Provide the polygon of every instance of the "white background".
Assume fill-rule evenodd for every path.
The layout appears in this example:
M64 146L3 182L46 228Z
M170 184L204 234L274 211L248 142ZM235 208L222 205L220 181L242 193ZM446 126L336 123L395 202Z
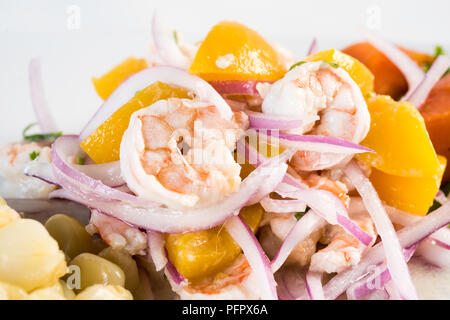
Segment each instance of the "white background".
M435 0L419 1L395 0L347 1L343 0L301 1L253 1L235 0L207 1L89 0L0 0L0 145L20 139L21 130L29 123L34 121L29 95L27 67L31 57L41 56L44 87L49 105L61 129L66 133L77 133L100 105L101 101L97 96L91 83L91 77L100 75L129 55L144 56L148 53L151 39L150 23L154 8L159 8L173 26L184 34L186 39L193 42L202 39L211 27L221 19L236 20L257 30L270 41L277 42L291 49L299 59L303 56L312 38L318 37L320 49L335 47L340 48L360 38L358 29L365 26L378 27L378 33L388 39L410 47L432 52L435 44L441 44L450 51L449 0ZM80 10L80 28L74 30L67 27L70 5L76 5Z

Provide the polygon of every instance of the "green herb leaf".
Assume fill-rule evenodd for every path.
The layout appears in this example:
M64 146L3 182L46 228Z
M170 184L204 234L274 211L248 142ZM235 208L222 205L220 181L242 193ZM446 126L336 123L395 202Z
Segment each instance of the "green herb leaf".
M176 43L178 46L179 42L177 32L175 29L173 32L173 36Z
M441 189L443 193L447 196L449 196L450 192L450 183L449 183Z
M35 160L40 154L39 152L33 151L29 154L29 156L31 160Z
M301 65L307 62L305 61L300 61L292 65L289 69L289 71L290 71L296 67Z
M325 60L322 61L328 64L332 67L335 68L339 68L339 65L336 63Z
M428 214L437 209L440 207L441 207L441 205L438 201L434 200L433 199L433 203L430 207L427 213Z
M27 135L28 130L37 124L36 123L32 123L25 127L25 128L22 133L23 139L26 141L31 141L36 142L46 140L53 140L61 136L62 132L49 133L41 134L37 134Z
M83 157L76 156L76 160L77 164L82 165L84 165L85 161L85 158Z
M296 220L298 220L302 218L310 209L308 206L305 210L306 211L296 213L295 216Z

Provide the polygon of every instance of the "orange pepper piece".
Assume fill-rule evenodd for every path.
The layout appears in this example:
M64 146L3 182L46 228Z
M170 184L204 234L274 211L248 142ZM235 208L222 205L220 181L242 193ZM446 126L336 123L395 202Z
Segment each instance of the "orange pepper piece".
M439 156L440 164L440 172L436 178L432 177L403 177L389 174L373 168L369 178L377 191L381 199L385 201L389 205L408 212L420 215L426 215L439 189L441 179L447 162L445 157Z
M372 72L375 77L375 92L379 94L392 96L394 99L398 99L408 91L408 86L406 80L400 71L384 54L379 51L368 42L362 42L354 44L343 49L343 52L359 60ZM403 51L412 59L416 61L422 67L432 62L433 58L431 55L410 50L403 48L399 48Z
M197 75L208 81L233 80L259 80L276 81L284 76L286 70L278 53L266 40L253 30L239 23L225 21L219 23L213 27L204 40L198 50L191 66L189 72Z
M311 62L320 61L326 61L335 63L345 70L360 88L363 95L366 99L374 90L374 77L370 70L359 61L356 59L338 50L334 49L328 49L330 50L321 51L313 54L305 58L305 61Z
M125 79L134 74L148 67L147 63L145 59L139 59L132 57L130 57L125 60L116 66L111 70L102 76L98 78L94 77L92 81L97 92L100 97L105 101L110 95Z
M450 159L450 74L448 74L439 81L433 88L424 104L420 110L421 113L424 118L427 129L435 149L437 153L442 155L449 159ZM448 165L442 181L443 184L450 182L450 169Z

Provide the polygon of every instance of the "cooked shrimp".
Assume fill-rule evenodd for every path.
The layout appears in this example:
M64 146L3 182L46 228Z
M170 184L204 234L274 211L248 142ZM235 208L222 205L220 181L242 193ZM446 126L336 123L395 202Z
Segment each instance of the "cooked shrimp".
M205 284L190 285L185 281L181 286L171 283L173 290L179 295L182 300L208 300L212 299L227 300L254 300L261 299L258 288L258 284L244 255L241 255L232 265L221 273L215 276L214 279L205 279Z
M376 240L377 234L373 222L368 214L364 212L351 217L358 225L370 235L372 236L372 243L367 246L364 245L353 236L348 234L342 227L335 225L328 225L325 230L320 241L323 244L328 244L325 248L320 250L311 257L310 270L314 271L330 273L339 272L348 267L358 264L365 250L373 245Z
M287 73L283 78L272 85L267 93L262 105L262 111L268 114L301 117L304 124L299 128L290 131L291 133L332 136L358 143L367 135L370 125L370 117L365 100L359 88L346 71L340 68L336 68L325 62L309 62L296 67ZM334 167L345 164L351 157L337 154L313 152L299 150L291 160L291 164L296 170L309 171L320 170Z
M120 161L122 174L129 188L138 196L167 205L168 207L181 209L197 206L205 206L218 201L228 194L237 190L240 185L240 165L235 162L232 153L236 146L236 142L243 134L248 125L248 118L243 112L235 112L231 120L225 120L215 106L194 100L180 99L170 99L157 102L151 106L135 112L131 117L130 124L123 137L120 150Z
M27 164L33 161L50 163L50 148L40 145L34 142L29 143L21 143L11 144L6 146L0 150L0 196L6 198L47 198L48 194L53 191L56 187L41 180L24 175L24 169ZM35 156L36 160L31 160L31 155Z
M96 210L92 210L89 224L86 226L86 230L92 235L96 233L100 234L101 238L110 246L115 249L122 249L133 255L138 254L142 254L147 247L147 237L145 233L115 218L102 214Z

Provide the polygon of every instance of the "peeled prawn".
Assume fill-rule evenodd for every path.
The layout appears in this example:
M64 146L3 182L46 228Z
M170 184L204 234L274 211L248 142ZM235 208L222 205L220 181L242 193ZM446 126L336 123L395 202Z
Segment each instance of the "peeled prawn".
M303 119L303 126L289 131L292 133L331 136L341 138L358 144L367 134L370 127L370 117L365 100L358 86L344 69L332 66L325 62L307 62L296 67L290 71L280 80L274 83L268 91L262 104L262 111L267 114L290 116ZM292 159L290 164L298 171L308 171L321 170L343 165L349 161L351 157L343 155L298 150Z
M129 188L140 197L161 203L171 208L182 209L203 206L217 202L228 194L238 190L241 180L240 175L240 165L235 161L232 153L236 146L236 141L241 137L248 126L248 118L243 112L235 112L230 120L225 120L215 106L199 101L183 99L169 99L159 101L149 107L139 110L132 115L129 126L122 139L120 150L120 162L122 174Z

